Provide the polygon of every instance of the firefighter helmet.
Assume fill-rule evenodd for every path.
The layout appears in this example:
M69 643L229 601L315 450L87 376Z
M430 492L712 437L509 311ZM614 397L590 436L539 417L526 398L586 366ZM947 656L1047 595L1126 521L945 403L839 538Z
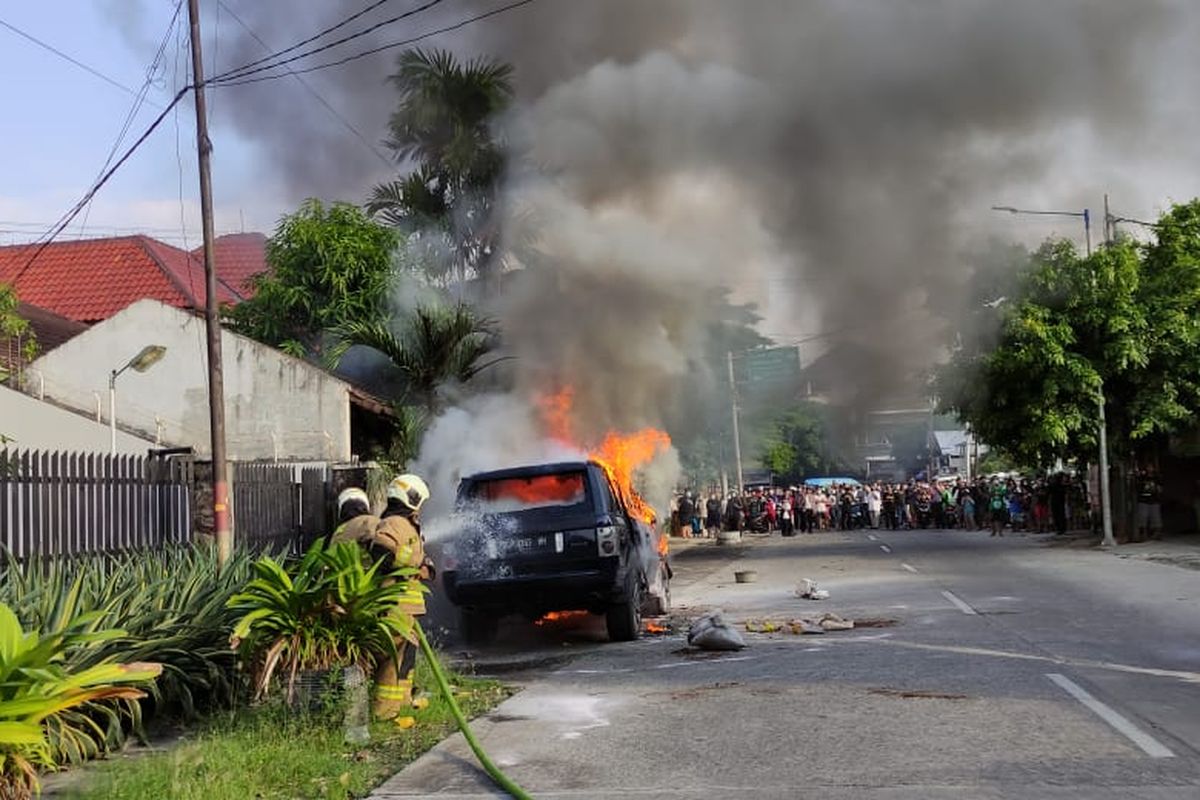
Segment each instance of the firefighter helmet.
M369 511L370 506L370 502L366 493L363 489L356 487L352 487L344 490L340 493L337 499L337 508L340 516L347 504L355 501L361 503L365 510Z
M389 484L387 491L387 497L398 501L413 512L418 512L425 501L429 498L430 493L425 481L418 476L410 474L406 474L393 479Z

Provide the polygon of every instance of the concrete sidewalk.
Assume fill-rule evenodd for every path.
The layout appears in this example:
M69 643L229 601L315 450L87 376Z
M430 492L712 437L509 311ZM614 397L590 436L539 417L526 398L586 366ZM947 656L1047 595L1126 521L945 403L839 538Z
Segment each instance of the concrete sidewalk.
M1167 536L1162 539L1142 542L1120 543L1112 548L1101 548L1099 537L1089 532L1080 531L1060 537L1053 534L1031 534L1030 538L1041 541L1044 546L1082 549L1087 548L1109 553L1120 558L1148 561L1173 565L1189 569L1200 570L1200 532Z

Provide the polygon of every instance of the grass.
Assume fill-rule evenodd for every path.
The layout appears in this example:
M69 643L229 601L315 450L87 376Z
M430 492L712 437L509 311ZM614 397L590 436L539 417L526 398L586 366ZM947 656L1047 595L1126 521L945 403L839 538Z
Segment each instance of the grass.
M418 724L404 731L393 723L373 723L371 743L361 746L344 745L341 713L296 715L274 705L212 715L199 729L165 752L114 758L87 768L74 788L63 793L76 800L119 798L123 800L243 800L247 798L329 798L333 800L361 797L456 730L449 707L440 695L430 693L430 706L414 713ZM491 709L508 696L508 690L497 682L451 675L460 706L470 718ZM419 658L417 684L427 691L435 685L425 661Z

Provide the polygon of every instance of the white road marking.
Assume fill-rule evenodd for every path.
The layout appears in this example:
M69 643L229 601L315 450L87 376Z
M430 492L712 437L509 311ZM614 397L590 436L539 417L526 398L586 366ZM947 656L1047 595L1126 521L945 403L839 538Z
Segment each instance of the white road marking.
M951 603L963 613L969 615L977 615L977 612L972 607L952 593L948 591L942 591L941 594Z
M1050 672L1047 677L1070 695L1096 714L1118 732L1130 740L1152 758L1170 758L1176 755L1164 745L1140 729L1112 708L1099 700L1064 675Z
M697 661L673 662L655 665L653 669L671 669L683 667L689 667L717 663L726 663L753 660L757 657L751 656L741 656L739 657L732 657L716 658Z
M902 568L912 573L918 573L917 569L911 565L906 563L902 563Z
M871 541L878 541L877 537L873 534L868 534L868 539Z
M881 544L880 547L881 550L886 553L890 553L892 552L890 547L889 546L885 544Z

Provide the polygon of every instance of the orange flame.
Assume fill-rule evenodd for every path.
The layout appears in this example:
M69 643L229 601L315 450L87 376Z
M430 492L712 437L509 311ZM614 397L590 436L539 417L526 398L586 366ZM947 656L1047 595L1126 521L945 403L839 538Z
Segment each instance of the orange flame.
M651 621L646 621L644 625L644 630L646 633L657 634L664 634L669 633L669 628L664 625Z
M542 617L535 621L535 625L540 627L549 623L579 618L588 616L588 612L583 610L571 610L567 611L554 611L546 613Z
M653 527L658 517L653 509L633 488L633 477L636 470L650 461L661 451L669 447L671 443L670 437L663 431L652 428L646 428L628 435L609 430L597 447L589 449L588 455L605 469L629 511ZM535 401L540 411L549 436L565 444L576 446L572 433L571 416L576 391L570 386L565 386L554 393L540 395ZM658 547L660 554L665 555L667 551L666 537L661 537Z

